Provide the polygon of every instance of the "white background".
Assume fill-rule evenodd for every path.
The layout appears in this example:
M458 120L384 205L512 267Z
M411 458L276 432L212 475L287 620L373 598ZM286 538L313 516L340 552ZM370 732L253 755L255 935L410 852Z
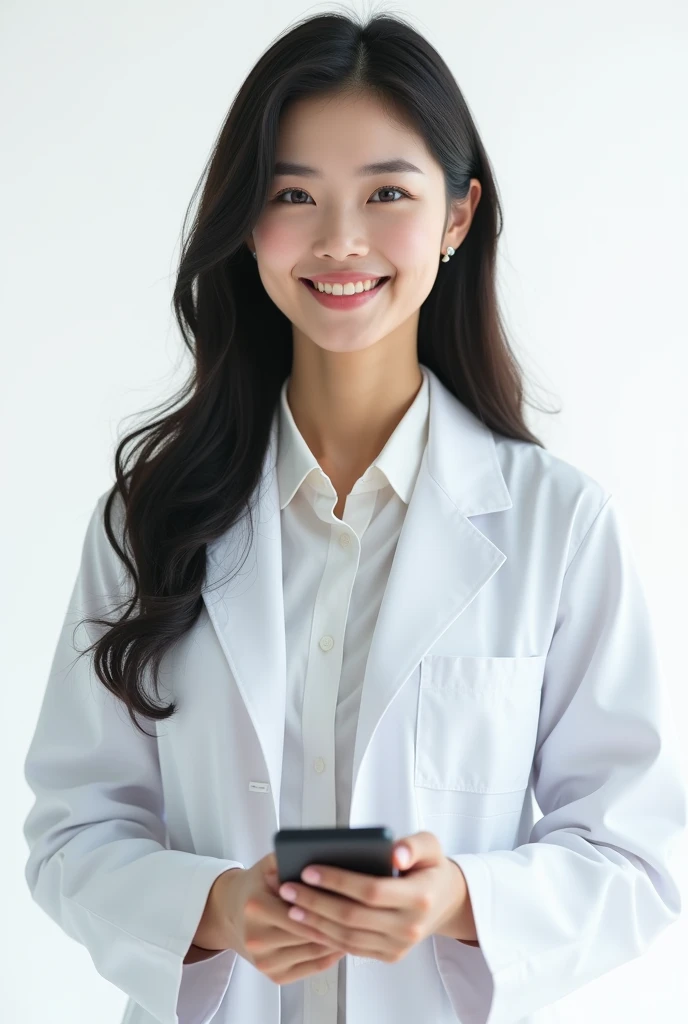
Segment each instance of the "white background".
M0 943L2 1020L13 1024L119 1024L127 996L97 974L85 949L66 936L31 900L23 875L27 853L21 827L33 799L21 772L95 499L113 480L114 444L125 428L178 387L189 368L170 305L183 214L232 98L262 51L298 17L333 9L327 4L169 0L102 2L3 0L0 6L1 184L2 394L3 702L0 770L5 781ZM614 493L626 520L653 614L680 736L688 741L686 682L687 475L686 370L688 5L682 0L578 0L574 2L416 0L403 4L364 5L408 16L448 62L468 102L495 171L506 218L500 249L500 299L532 398L560 415L526 412L529 424L550 450L593 475ZM662 935L648 952L557 1004L566 1021L680 1022L688 1013L688 913Z

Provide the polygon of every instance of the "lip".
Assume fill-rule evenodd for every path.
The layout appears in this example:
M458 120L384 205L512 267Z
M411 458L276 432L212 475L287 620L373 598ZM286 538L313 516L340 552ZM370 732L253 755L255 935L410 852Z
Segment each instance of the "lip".
M373 299L378 293L382 291L391 278L387 277L381 280L380 284L366 291L349 295L338 296L322 292L308 284L305 278L299 279L303 286L320 304L332 309L347 310L356 308Z

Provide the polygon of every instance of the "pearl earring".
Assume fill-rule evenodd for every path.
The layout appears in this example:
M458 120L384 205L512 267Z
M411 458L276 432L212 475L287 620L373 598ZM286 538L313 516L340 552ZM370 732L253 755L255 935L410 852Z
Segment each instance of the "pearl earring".
M442 262L449 262L450 257L455 254L454 247L448 246L446 255L442 256ZM254 259L257 259L257 255L254 250L252 253Z

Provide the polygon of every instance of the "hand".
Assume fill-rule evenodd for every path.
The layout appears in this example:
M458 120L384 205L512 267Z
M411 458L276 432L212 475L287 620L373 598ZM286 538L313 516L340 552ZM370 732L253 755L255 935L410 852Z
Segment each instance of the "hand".
M431 832L420 832L399 842L395 848L395 863L401 868L408 868L401 877L378 877L329 866L312 865L320 874L320 880L311 884L289 883L279 888L280 895L287 900L289 887L295 894L289 916L304 912L302 923L315 929L346 953L391 963L400 961L413 946L434 933L455 938L456 922L471 909L466 882L457 864L444 855L439 840ZM407 866L398 858L401 845L409 848L410 856Z
M309 926L295 922L288 918L284 902L278 895L278 876L275 853L270 853L248 869L231 869L218 877L219 886L215 895L209 898L209 916L215 920L215 940L220 942L220 948L232 948L277 984L285 984L325 970L345 955L332 941ZM203 946L200 936L193 941Z

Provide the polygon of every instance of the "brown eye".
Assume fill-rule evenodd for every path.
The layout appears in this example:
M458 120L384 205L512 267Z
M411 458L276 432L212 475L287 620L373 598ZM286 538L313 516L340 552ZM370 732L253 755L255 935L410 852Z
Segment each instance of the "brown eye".
M285 188L275 196L272 201L278 203L282 202L282 196L290 193L309 197L309 194L304 190L296 188ZM381 192L395 192L405 198L411 198L410 194L404 190L394 186L383 186L375 190L374 195ZM284 203L286 205L308 205L300 201ZM400 201L397 199L390 202L385 201L383 204L388 205Z
M281 197L288 193L299 194L303 196L309 195L303 190L299 189L290 188L283 190L279 193L275 197L273 201L277 202L281 200ZM305 203L300 202L290 202L285 205L305 205Z
M375 194L378 192L396 192L404 196L408 197L408 194L397 188L392 186L386 186L376 190ZM393 201L398 203L398 200Z

